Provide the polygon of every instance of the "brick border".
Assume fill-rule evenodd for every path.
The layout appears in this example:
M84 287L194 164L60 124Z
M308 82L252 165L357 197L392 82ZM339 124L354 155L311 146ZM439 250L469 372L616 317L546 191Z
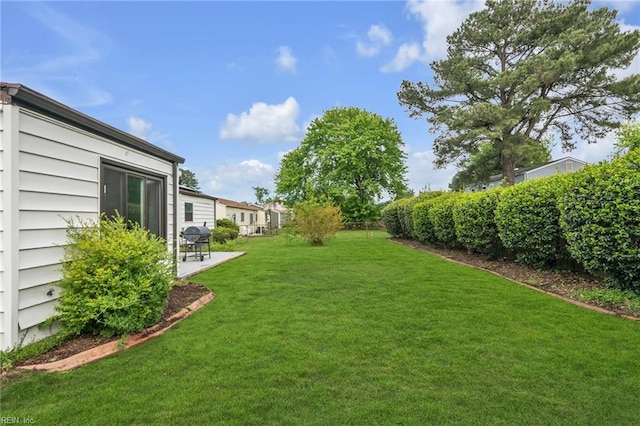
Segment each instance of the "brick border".
M71 370L86 364L99 360L137 345L162 334L201 308L214 299L215 295L213 292L209 292L178 312L171 316L168 320L173 322L160 330L153 326L133 335L127 336L125 342L117 341L113 341L94 348L92 348L64 359L47 363L15 367L21 370L53 372L59 372Z

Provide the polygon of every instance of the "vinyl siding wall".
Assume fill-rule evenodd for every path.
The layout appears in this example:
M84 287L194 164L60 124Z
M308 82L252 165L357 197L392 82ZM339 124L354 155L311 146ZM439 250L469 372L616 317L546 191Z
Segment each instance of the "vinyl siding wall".
M210 199L192 196L185 194L180 194L180 207L179 211L180 219L180 228L185 228L191 226L202 226L206 222L208 228L214 228L216 218L215 201ZM186 221L185 216L185 203L192 203L193 207L193 221Z
M165 198L168 204L165 217L167 239L171 251L173 238L173 164L137 151L31 111L4 104L4 115L9 108L13 117L18 117L11 124L12 137L6 141L6 119L0 120L4 123L2 151L7 144L12 145L17 161L8 172L15 173L16 177L10 184L6 181L0 204L0 214L6 213L2 208L11 208L10 221L16 224L13 244L3 235L0 243L5 250L15 250L11 259L11 264L0 263L0 274L6 274L7 267L11 269L10 280L0 279L0 291L9 291L14 296L13 305L3 304L3 314L17 303L17 325L10 335L4 334L0 342L2 347L12 346L18 341L28 342L45 336L49 331L34 327L53 315L59 291L55 284L61 277L60 268L66 242L67 220L78 218L96 220L100 215L100 172L101 160L108 160L165 177ZM13 191L18 205L6 206L6 191ZM9 220L0 220L6 228ZM0 327L6 325L0 319Z

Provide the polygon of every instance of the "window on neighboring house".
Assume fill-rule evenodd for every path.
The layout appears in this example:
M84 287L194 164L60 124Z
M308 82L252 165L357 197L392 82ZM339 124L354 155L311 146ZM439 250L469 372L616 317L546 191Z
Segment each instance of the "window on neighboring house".
M568 172L572 172L573 170L573 162L571 161L567 161L566 164L566 171Z
M250 213L249 218L251 226L253 223L254 225L254 217L253 213Z
M240 221L242 224L245 220L245 213L243 212L241 212L240 217Z
M101 168L101 180L102 186L101 209L107 216L113 216L117 212L128 220L139 224L157 236L166 237L165 226L165 179L145 172L111 164L102 163Z
M193 220L193 203L185 203L184 207L185 207L184 213L186 222L192 222Z

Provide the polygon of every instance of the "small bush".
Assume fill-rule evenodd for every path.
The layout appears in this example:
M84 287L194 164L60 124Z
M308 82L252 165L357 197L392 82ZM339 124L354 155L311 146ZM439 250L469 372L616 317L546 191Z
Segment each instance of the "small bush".
M211 230L211 238L212 242L219 244L223 244L228 241L232 241L238 238L239 232L234 229L222 226L219 226Z
M411 198L406 198L399 201L398 211L399 219L401 224L402 230L402 234L403 238L407 238L411 239L415 238L414 233L412 215L413 206L417 201L417 197L409 197Z
M232 229L236 231L236 234L239 234L240 229L238 224L231 220L226 218L221 218L216 220L216 227Z
M382 209L381 214L382 220L385 226L387 232L394 237L402 237L402 226L400 220L400 216L398 212L399 208L399 199L388 204Z
M456 235L455 228L455 224L453 216L453 208L457 198L461 195L455 191L434 199L435 201L429 210L429 218L433 227L433 233L437 242L447 247L454 247L459 246Z
M495 220L495 212L499 199L499 194L502 188L496 188L486 191L464 194L457 198L453 208L453 215L455 226L456 236L461 245L470 251L485 255L490 258L496 258L503 254L505 249L498 235L498 230Z
M326 240L333 237L342 227L344 221L339 207L313 200L297 203L293 209L293 222L295 230L312 245L316 246L323 245Z
M436 243L437 239L435 235L433 225L429 213L430 210L437 201L443 195L441 194L416 203L413 208L412 215L415 239L423 243Z
M563 192L564 184L569 176L560 174L518 184L504 189L500 194L500 200L495 210L495 216L500 238L505 247L515 253L517 260L530 266L540 268L554 266L561 262L566 262L569 256L566 247L566 242L559 224L559 211L557 205L559 195Z
M134 223L127 222L120 215L109 219L104 216L97 223L90 221L68 222L67 235L70 243L65 249L62 272L62 279L59 284L62 289L55 319L61 321L65 331L72 334L87 332L109 336L138 332L158 321L165 307L168 292L173 276L171 257L165 242Z
M640 293L640 149L634 149L624 156L609 163L588 166L573 174L569 180L566 191L559 199L560 222L568 243L570 255L592 273L605 273L613 285L623 290L630 289Z

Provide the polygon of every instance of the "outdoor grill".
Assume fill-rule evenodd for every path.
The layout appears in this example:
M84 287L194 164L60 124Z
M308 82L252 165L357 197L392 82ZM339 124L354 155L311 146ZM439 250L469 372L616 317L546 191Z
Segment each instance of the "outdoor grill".
M203 247L205 247L210 258L211 258L210 247L210 239L211 233L210 228L206 227L206 221L203 226L188 226L183 232L183 238L184 242L183 244L184 250L183 261L186 261L188 256L188 252L194 252L191 256L195 258L195 259L200 258L200 262L204 260L204 256Z

